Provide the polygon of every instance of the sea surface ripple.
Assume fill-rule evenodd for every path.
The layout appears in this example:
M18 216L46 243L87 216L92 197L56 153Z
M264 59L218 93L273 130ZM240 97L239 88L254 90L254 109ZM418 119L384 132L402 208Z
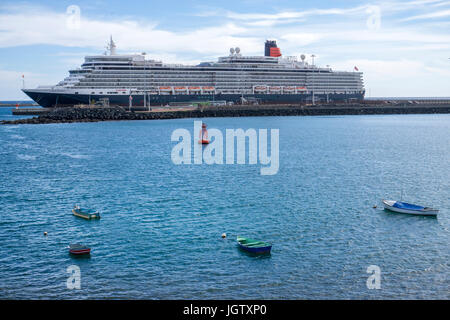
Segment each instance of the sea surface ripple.
M223 131L228 128L280 129L280 168L278 174L271 176L260 175L261 165L174 165L171 160L172 147L171 134L175 129L184 128L193 131L193 119L7 126L0 126L0 299L446 299L450 299L450 197L450 115L388 115L383 116L213 118L204 120L209 126ZM381 209L380 198L400 199L402 193L403 200L439 207L438 219L390 213ZM237 235L273 242L271 256L252 257L238 250L235 241ZM74 204L97 209L103 214L99 221L86 221L73 216L70 211ZM82 242L93 248L89 259L76 259L68 255L67 246L73 242ZM70 290L65 286L69 275L66 270L72 264L81 268L81 290ZM366 285L370 264L381 268L381 289L369 290ZM0 108L0 119L11 119L9 108ZM220 237L225 232L229 235L225 240Z

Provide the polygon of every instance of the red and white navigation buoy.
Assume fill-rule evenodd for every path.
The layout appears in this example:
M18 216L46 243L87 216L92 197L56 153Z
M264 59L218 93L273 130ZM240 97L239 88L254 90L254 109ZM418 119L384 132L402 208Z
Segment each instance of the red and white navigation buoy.
M206 128L207 126L203 122L201 131L199 133L199 144L209 144L208 135L208 133Z

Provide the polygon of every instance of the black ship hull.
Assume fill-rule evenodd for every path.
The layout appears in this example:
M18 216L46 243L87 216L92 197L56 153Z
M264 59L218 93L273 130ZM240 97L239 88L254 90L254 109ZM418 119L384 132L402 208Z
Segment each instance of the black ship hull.
M229 103L240 104L243 99L251 103L256 102L262 104L286 104L311 103L313 98L311 93L306 94L245 94L247 95L235 94L193 95L188 94L184 95L179 94L175 95L147 95L146 100L147 106L161 106L186 103L213 102L217 102L221 101ZM98 103L102 99L107 98L111 106L117 106L130 107L130 102L129 95L125 94L121 95L94 95L72 94L44 92L29 90L23 90L28 96L41 106L46 108L65 107L69 107L80 104ZM314 102L343 102L353 100L364 100L364 93L330 93L328 94L314 94ZM144 95L132 94L131 106L144 106Z

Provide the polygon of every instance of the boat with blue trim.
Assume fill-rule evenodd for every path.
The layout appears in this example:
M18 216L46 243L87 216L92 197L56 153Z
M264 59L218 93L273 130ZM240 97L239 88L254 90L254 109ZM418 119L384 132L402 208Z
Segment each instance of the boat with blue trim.
M388 210L395 212L416 215L435 216L438 214L439 210L428 207L417 205L399 201L391 200L382 200L385 209Z

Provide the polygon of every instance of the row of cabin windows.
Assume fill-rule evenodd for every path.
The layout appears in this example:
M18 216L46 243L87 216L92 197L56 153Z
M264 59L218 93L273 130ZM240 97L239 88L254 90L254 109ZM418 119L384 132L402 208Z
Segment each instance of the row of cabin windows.
M126 94L126 92L108 92L105 94L118 94L123 93L121 94ZM103 94L103 92L97 92L99 93L93 92L90 93L93 94ZM75 94L79 94L79 92L75 92Z

